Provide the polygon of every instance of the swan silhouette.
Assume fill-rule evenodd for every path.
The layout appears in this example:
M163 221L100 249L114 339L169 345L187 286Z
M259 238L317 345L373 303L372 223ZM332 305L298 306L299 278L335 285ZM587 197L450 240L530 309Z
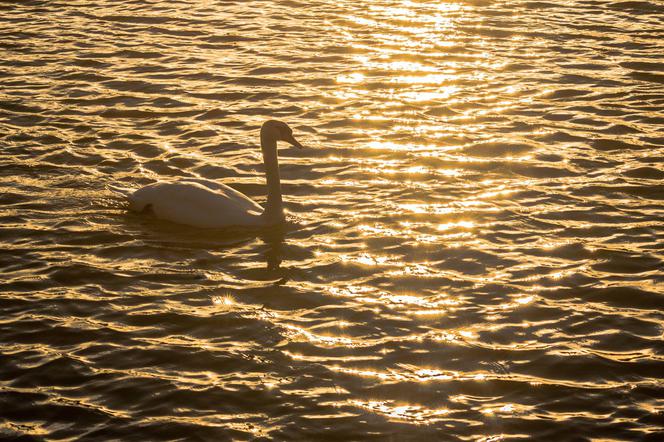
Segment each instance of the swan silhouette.
M268 226L278 224L284 221L284 217L277 152L277 141L285 141L299 148L303 147L293 136L291 129L285 122L270 120L262 125L260 133L261 147L267 184L267 201L264 208L250 198L227 185L203 180L185 179L172 183L157 182L139 189L129 196L130 210L138 212L152 212L156 218L199 228L219 228L235 226Z

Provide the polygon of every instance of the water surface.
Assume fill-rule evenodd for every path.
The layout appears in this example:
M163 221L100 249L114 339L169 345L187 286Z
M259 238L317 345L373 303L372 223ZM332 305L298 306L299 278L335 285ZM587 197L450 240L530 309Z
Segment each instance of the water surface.
M664 97L664 7L661 1L306 1L97 1L1 2L0 13L0 436L39 440L270 440L568 440L661 440L664 436L663 333ZM263 203L265 192L257 129L271 117L289 122L308 150L285 148L280 152L284 194L292 223L281 232L201 231L130 214L118 189L133 189L160 180L191 178L223 181Z

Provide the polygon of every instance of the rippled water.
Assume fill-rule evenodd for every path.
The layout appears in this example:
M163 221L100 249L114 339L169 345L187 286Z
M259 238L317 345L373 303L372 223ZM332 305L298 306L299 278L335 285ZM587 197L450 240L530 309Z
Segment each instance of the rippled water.
M210 440L284 439L471 440L659 439L664 437L663 333L664 95L664 4L660 1L329 1L130 1L29 1L0 3L0 437ZM120 191L162 180L191 177L222 181L263 202L265 191L257 128L270 117L287 121L309 150L282 149L281 174L291 225L281 232L201 231L128 213Z

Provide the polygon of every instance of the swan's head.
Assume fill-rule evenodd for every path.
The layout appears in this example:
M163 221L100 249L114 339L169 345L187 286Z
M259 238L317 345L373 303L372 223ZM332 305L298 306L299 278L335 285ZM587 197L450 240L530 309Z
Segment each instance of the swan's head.
M261 131L261 135L268 134L276 140L279 141L283 141L287 142L292 145L301 149L303 146L294 138L292 129L285 123L280 121L274 120L269 120L262 125Z

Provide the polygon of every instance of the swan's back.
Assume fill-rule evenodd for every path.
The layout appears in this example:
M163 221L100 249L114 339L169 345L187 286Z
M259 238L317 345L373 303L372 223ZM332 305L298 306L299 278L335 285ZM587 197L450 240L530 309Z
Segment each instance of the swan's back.
M133 193L129 198L131 211L141 212L149 208L157 218L191 226L205 228L217 228L244 225L260 225L263 208L241 193L225 185L210 182L182 181L173 183L155 183L142 188Z

